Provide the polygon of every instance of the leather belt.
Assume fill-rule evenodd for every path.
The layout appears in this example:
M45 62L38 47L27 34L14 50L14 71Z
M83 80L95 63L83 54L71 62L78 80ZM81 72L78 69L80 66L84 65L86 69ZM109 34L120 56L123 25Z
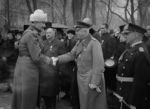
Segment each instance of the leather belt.
M121 77L117 75L116 74L116 79L120 82L133 82L134 78L130 77Z
M21 57L26 56L26 57L30 57L31 56L27 54L23 54L19 53L20 58Z

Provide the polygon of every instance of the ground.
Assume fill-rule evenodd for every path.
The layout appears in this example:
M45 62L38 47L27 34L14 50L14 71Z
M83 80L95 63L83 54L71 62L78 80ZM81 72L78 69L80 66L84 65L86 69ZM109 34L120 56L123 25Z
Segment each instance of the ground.
M0 86L0 109L12 109L10 108L11 102L12 93L10 92L6 92L5 93L6 87L7 89L6 84L1 83ZM72 108L69 102L64 100L59 100L61 101L57 102L56 109L72 109ZM65 94L61 93L61 96Z

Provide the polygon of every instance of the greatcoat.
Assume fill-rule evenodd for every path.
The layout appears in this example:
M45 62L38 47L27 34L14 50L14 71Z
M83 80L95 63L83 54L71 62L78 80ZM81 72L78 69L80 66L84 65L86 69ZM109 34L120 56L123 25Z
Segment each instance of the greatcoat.
M38 38L39 30L32 26L31 26L24 32L23 36L20 41L19 48L19 55L17 60L14 74L13 91L12 104L12 108L10 109L36 109L37 103L38 92L39 80L39 71L38 64L42 62L46 63L46 61L47 57L45 55L41 54L41 50L39 40Z
M77 62L78 71L77 72L77 79L79 91L80 107L80 109L106 109L106 99L105 84L104 73L103 75L104 69L104 62L102 50L100 43L96 39L89 35L82 41L78 41L72 51L66 54L62 55L58 57L60 63L68 62L75 59ZM89 84L94 84L99 87L100 87L101 91L101 93L98 93L95 89L91 89L89 88Z

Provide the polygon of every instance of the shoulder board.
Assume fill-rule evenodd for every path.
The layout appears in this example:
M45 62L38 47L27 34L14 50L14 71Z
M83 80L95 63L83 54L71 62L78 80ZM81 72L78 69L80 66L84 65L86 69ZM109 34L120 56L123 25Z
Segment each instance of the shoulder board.
M91 39L95 41L97 40L97 38L96 40L93 36Z
M77 47L81 42L82 41L77 41L76 44Z
M143 47L139 47L139 52L144 52L144 48Z

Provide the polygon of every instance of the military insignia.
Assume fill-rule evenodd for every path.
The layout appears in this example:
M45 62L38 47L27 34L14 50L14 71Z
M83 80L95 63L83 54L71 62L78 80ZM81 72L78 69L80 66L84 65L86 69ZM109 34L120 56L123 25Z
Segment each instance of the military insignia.
M51 52L53 47L53 46L51 44L50 49Z
M144 48L143 47L139 47L139 51L142 52L144 52Z

